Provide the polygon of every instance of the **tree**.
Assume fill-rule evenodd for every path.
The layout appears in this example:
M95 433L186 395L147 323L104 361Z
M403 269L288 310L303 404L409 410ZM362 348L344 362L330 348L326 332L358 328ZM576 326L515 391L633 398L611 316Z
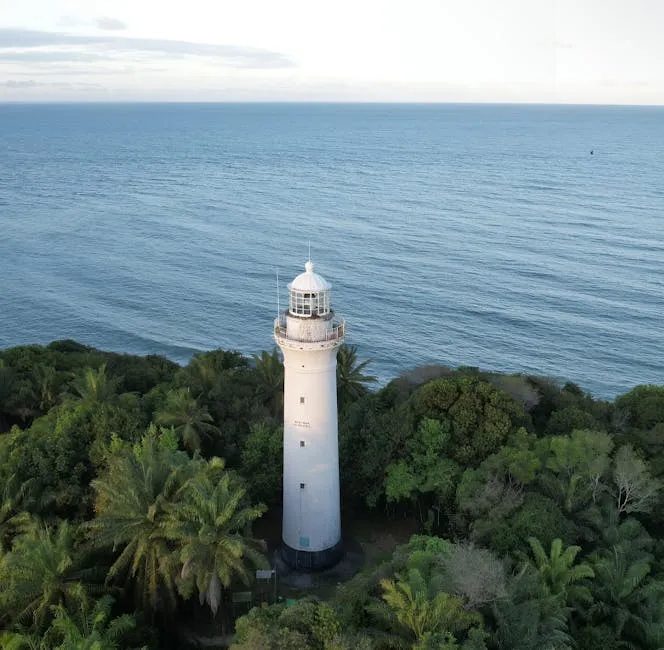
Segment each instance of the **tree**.
M533 537L529 537L528 542L535 560L535 566L539 574L542 586L546 594L556 597L561 597L564 604L574 601L591 601L590 592L586 586L577 584L587 579L595 577L592 567L586 563L575 564L575 560L581 548L577 546L570 546L564 549L561 538L554 539L548 555L539 541Z
M545 475L541 480L548 493L557 500L566 513L572 513L577 511L591 503L596 503L600 495L606 487L606 480L610 467L610 457L614 444L611 436L604 432L585 430L575 430L568 436L556 436L543 440L540 446L541 452L547 454L546 468L553 472L555 478Z
M664 386L642 385L635 388L616 399L617 419L625 422L626 426L641 430L650 430L660 423L664 423Z
M51 409L48 414L35 420L30 428L8 436L6 451L8 455L7 462L19 485L31 480L33 494L39 497L30 506L31 510L45 518L56 516L78 519L88 519L92 514L92 494L90 483L96 474L95 467L102 461L103 451L110 440L112 431L122 438L133 439L144 427L138 408L128 405L124 407L69 400Z
M368 392L366 384L377 382L375 376L363 374L365 369L372 360L367 360L358 363L357 352L357 346L353 345L341 345L338 350L337 355L337 392L339 409L342 410Z
M34 484L34 480L30 479L20 484L15 472L5 478L3 487L0 493L0 553L1 555L8 546L7 542L13 529L23 521L28 513L21 512L30 499L30 493L31 489Z
M471 543L456 543L449 554L442 561L444 572L444 583L447 591L463 599L466 609L476 610L506 597L506 588L505 569L502 562L489 550L477 547Z
M175 579L179 561L164 531L168 505L194 470L194 466L185 452L178 451L176 435L171 431L159 431L152 425L140 442L132 447L116 438L112 444L105 471L94 482L96 518L87 525L96 546L121 551L109 570L108 580L121 578L134 582L138 601L155 611L164 598L169 606L175 603Z
M497 648L513 650L571 650L574 646L567 624L568 611L560 597L552 595L543 590L540 575L531 564L525 564L509 581L507 591L508 598L495 601L492 609L496 623L495 640Z
M0 638L0 646L5 650L118 650L128 648L125 637L127 633L135 627L135 619L127 614L111 619L110 615L113 598L107 595L91 603L82 585L78 584L73 589L76 602L71 605L71 611L61 605L52 606L54 616L50 626L43 635L15 633Z
M38 405L41 412L44 413L48 412L56 403L58 388L58 377L55 367L42 364L38 364L33 368L32 375L35 386L38 399Z
M615 502L618 513L649 512L656 502L661 486L660 482L652 478L646 463L637 456L630 445L625 445L618 450L614 459L613 477L615 486Z
M0 358L0 432L4 431L7 427L6 418L10 411L11 407L10 403L11 397L13 391L14 375L12 368L6 366L4 360Z
M645 614L650 599L655 597L661 601L664 594L664 581L649 579L651 566L645 557L630 562L622 549L616 548L603 552L596 557L593 563L596 578L593 583L594 604L590 608L588 612L590 623L594 625L603 624L611 628L616 639L629 640L637 640L649 622Z
M41 524L37 519L23 521L20 533L14 540L11 551L0 560L0 609L12 624L28 624L35 633L45 630L52 617L52 606L67 606L74 602L80 592L79 582L84 575L83 558L74 546L74 530L67 521L63 521L55 528Z
M284 383L284 368L276 348L270 353L262 351L260 355L253 355L254 365L255 372L257 376L257 395L262 402L268 409L271 415L276 418L283 412Z
M246 506L245 501L246 491L232 474L226 470L223 460L214 457L207 463L199 464L197 470L182 486L171 502L165 505L167 516L163 524L164 536L175 544L182 567L180 577L180 590L187 598L195 585L202 603L206 601L215 616L219 608L222 587L229 588L234 577L239 577L246 585L251 581L247 564L262 567L268 565L262 553L263 544L244 534L252 522L264 513L264 506Z
M516 403L508 394L495 388L491 384L476 377L465 375L437 380L424 385L413 397L417 411L423 417L450 422L449 450L451 457L463 467L477 467L486 458L500 449L507 441L510 434L516 432L520 426L527 422L527 418L520 404Z
M420 517L422 518L420 499L429 496L428 502L424 504L431 507L431 524L433 524L433 512L436 512L436 525L440 524L440 513L453 498L460 472L457 464L452 460L445 457L444 452L449 442L449 427L438 421L424 418L413 437L408 442L408 455L406 459L391 463L386 469L385 492L388 501L411 501L420 504Z
M470 627L481 623L481 618L478 614L466 611L460 598L441 591L434 592L417 569L410 569L406 577L395 580L385 579L380 582L383 592L382 596L399 623L409 630L417 641L423 641L429 636L439 633L450 635L465 631Z
M112 597L107 595L91 604L84 590L80 589L77 605L71 612L60 605L55 608L55 616L51 626L54 635L60 638L60 645L55 649L70 650L78 649L103 650L124 650L128 646L122 641L126 634L135 627L135 621L132 616L125 614L116 618L111 618Z
M290 650L346 650L340 637L341 626L335 611L327 605L311 599L303 599L288 608L282 603L266 607L256 607L236 621L236 632L231 649L236 650L280 650L288 648ZM352 646L352 650L370 650L371 646Z
M282 496L283 459L283 430L281 426L274 427L264 422L253 425L242 452L241 468L240 472L247 482L252 499L270 505L280 504Z
M86 368L81 376L77 377L71 386L74 396L84 402L89 403L111 404L117 395L117 389L118 379L108 377L106 371L106 363L96 369L92 368Z
M173 389L168 392L165 405L155 416L156 424L174 428L176 432L180 437L185 447L191 451L197 451L201 449L201 440L204 435L220 434L219 429L212 424L213 419L206 407L199 405L196 399L190 392L188 388Z

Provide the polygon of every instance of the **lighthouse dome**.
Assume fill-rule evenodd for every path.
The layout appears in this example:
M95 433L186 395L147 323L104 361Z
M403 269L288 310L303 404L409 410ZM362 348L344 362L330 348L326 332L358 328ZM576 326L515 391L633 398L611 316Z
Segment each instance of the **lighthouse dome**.
M305 272L299 275L288 285L290 297L289 304L289 312L293 315L303 317L311 317L324 316L330 313L330 293L331 285L322 277L314 272L314 264L309 260L305 265Z
M331 286L322 276L314 272L314 264L309 260L305 265L305 272L299 275L289 284L289 290L317 292L330 290Z

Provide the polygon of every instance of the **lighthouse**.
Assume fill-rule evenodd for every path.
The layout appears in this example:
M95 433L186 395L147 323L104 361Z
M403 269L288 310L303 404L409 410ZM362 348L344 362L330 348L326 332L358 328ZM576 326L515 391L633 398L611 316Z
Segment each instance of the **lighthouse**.
M283 502L282 557L290 567L305 570L318 570L333 566L342 556L340 509L336 367L337 351L345 337L345 321L334 314L330 301L331 285L314 271L314 264L309 260L305 265L305 272L297 276L289 285L289 308L276 318L274 328L275 340L282 351L284 360Z

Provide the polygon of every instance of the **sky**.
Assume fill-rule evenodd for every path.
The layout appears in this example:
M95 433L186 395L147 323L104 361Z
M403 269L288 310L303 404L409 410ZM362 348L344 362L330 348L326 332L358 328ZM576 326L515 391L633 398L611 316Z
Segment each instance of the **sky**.
M664 0L334 0L0 0L0 101L296 101L513 102L627 104L664 104Z

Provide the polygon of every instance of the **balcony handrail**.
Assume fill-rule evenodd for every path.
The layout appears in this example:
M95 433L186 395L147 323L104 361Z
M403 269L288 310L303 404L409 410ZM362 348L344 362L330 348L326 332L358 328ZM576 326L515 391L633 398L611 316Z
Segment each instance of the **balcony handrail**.
M325 338L321 337L321 332L316 333L316 338L312 337L306 337L289 335L287 331L287 321L286 316L281 315L275 319L274 326L275 335L290 340L299 342L310 343L338 340L345 337L345 320L336 316L330 329L325 331Z

